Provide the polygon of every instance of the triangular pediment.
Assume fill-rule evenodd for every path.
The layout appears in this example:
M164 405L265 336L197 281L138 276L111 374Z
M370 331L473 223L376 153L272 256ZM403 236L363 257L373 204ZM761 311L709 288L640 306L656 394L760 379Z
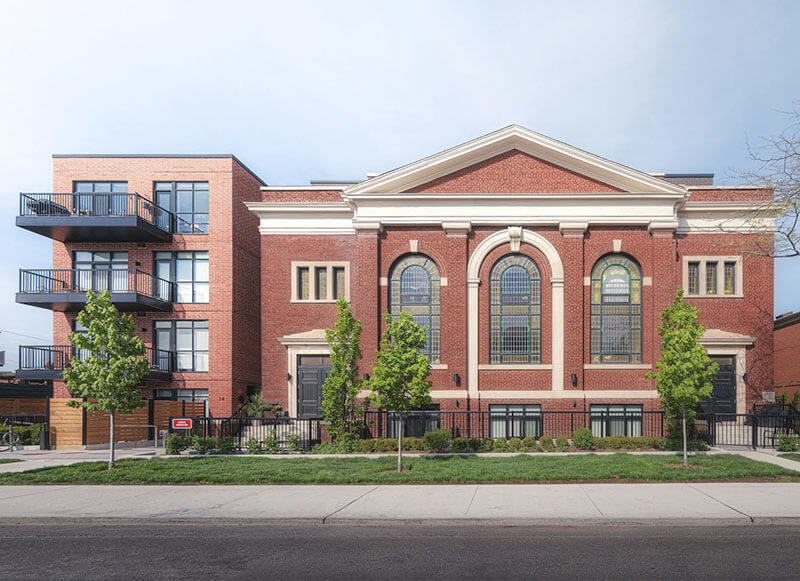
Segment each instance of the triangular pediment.
M663 194L686 194L685 188L584 151L517 125L513 125L399 168L386 172L346 189L344 193L345 197L367 194L413 192L458 193L547 193L624 192ZM497 170L504 169L513 173L516 167L516 175L503 178ZM476 178L472 172L485 173ZM491 173L494 179L486 179Z

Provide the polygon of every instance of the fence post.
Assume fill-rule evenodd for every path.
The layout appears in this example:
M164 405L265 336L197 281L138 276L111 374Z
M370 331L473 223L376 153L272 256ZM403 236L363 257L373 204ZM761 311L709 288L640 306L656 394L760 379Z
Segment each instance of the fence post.
M755 412L751 414L752 420L752 447L754 450L757 448L758 440L758 416Z

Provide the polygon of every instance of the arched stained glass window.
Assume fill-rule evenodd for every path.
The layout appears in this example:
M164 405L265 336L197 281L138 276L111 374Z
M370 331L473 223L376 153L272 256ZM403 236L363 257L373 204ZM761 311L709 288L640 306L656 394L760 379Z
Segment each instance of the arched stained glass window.
M392 316L396 319L402 311L412 316L415 322L426 329L427 341L423 353L429 356L431 363L440 363L440 275L438 267L432 259L419 253L402 257L392 267L390 278L390 286L389 309Z
M641 271L637 263L624 255L612 254L601 258L593 267L591 281L591 363L642 363L642 340Z
M541 277L539 268L531 258L521 254L510 254L498 260L492 268L490 278L490 364L518 364L541 363Z

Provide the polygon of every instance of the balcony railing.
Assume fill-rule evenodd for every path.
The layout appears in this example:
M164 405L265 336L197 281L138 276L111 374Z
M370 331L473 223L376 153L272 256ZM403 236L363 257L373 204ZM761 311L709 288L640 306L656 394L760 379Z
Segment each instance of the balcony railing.
M60 379L63 370L69 368L71 360L76 358L82 360L88 356L88 351L78 349L72 345L59 345L53 346L39 345L19 346L19 368L17 372L18 377L29 379ZM145 379L162 380L169 380L175 366L175 357L173 352L146 347L146 356L151 370Z
M90 290L97 292L108 291L111 295L112 300L120 310L169 310L175 295L175 284L137 269L65 269L21 270L17 298L17 302L59 310L79 310L85 301L85 293Z
M17 219L18 226L55 239L65 241L167 241L176 230L175 214L136 193L99 192L82 193L20 193L20 213Z

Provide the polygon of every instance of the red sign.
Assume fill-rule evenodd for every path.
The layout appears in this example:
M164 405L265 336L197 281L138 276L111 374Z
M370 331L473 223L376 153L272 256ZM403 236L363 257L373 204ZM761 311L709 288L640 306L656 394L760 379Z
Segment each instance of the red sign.
M173 430L182 429L192 429L192 419L188 418L172 418L171 422L171 426Z

